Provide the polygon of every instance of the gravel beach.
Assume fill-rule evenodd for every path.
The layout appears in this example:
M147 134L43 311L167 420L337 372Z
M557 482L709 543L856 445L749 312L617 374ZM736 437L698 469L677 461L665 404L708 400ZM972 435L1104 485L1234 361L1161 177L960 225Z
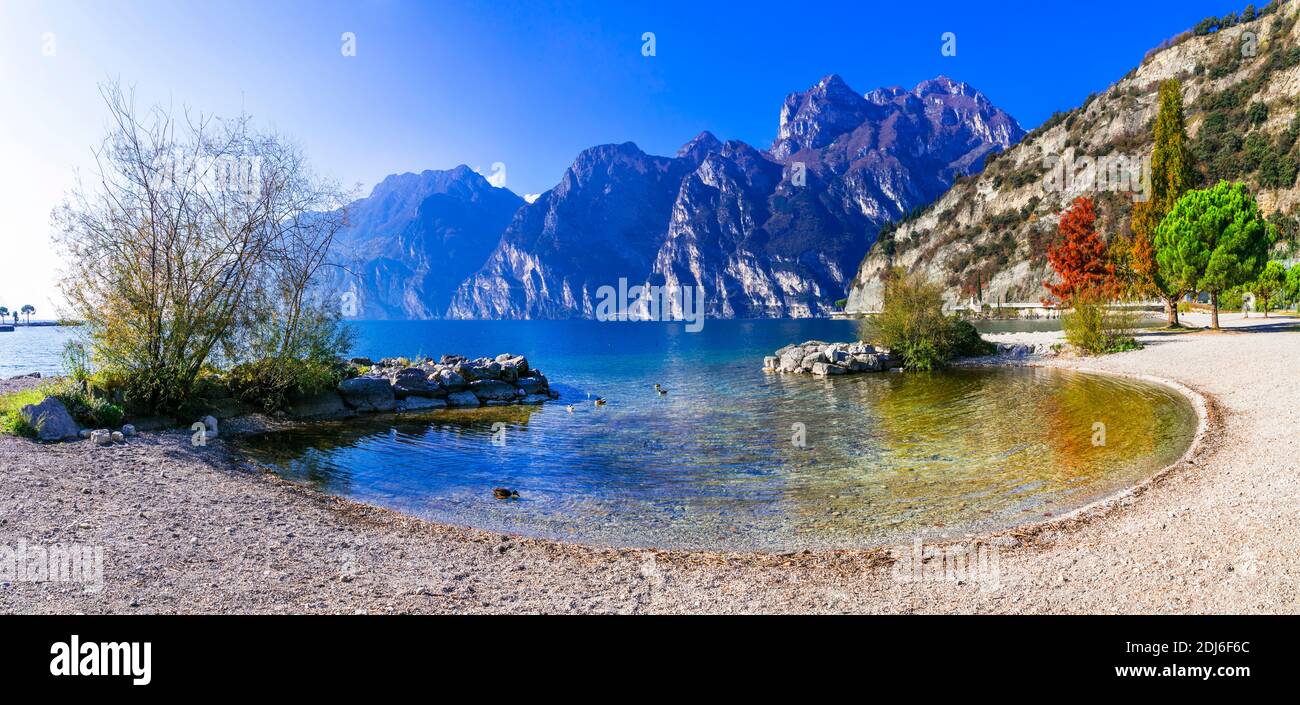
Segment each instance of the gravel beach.
M449 613L844 612L885 613L1289 613L1300 609L1300 320L1223 315L1224 331L1142 332L1146 349L1098 358L1062 358L1030 362L1173 381L1201 396L1205 435L1186 459L1134 490L1078 513L1000 536L977 538L984 567L944 575L932 567L909 572L887 550L819 552L779 555L600 549L440 525L318 493L242 464L220 439L195 449L184 432L146 433L111 448L93 448L86 442L40 446L24 439L0 437L0 547L74 545L103 547L102 589L88 591L82 583L0 578L0 613ZM1050 342L1053 333L988 335L997 342ZM1206 317L1193 314L1185 322L1204 326Z

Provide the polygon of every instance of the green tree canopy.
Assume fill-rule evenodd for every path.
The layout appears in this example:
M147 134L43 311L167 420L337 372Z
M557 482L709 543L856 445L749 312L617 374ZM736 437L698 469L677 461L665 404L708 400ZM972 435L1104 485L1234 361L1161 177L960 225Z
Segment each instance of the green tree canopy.
M1300 300L1300 262L1290 268L1287 275L1286 286L1287 295L1293 299ZM1300 308L1300 302L1296 305Z
M1212 326L1218 328L1218 295L1228 289L1255 281L1268 259L1268 251L1274 238L1271 226L1260 217L1257 204L1243 184L1222 182L1210 188L1192 190L1180 198L1156 230L1155 246L1156 258L1163 276L1175 286L1186 291L1205 291L1211 295L1213 315Z
M1266 318L1269 310L1270 303L1274 302L1283 295L1287 282L1287 271L1279 261L1269 261L1257 278L1251 289L1262 308Z

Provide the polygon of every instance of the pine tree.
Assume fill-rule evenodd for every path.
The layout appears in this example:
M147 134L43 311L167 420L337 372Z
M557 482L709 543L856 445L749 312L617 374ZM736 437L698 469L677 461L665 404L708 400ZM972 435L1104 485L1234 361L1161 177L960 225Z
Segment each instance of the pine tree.
M1265 317L1267 319L1270 305L1283 295L1287 280L1287 271L1279 261L1269 261L1252 286L1252 290L1263 311Z
M1241 183L1220 182L1211 188L1190 191L1182 197L1158 227L1154 244L1160 270L1173 286L1183 291L1204 291L1210 294L1212 309L1212 328L1219 329L1218 304L1220 294L1232 288L1254 282L1265 266L1274 237L1273 228L1261 217L1255 200Z
M1190 154L1187 144L1180 81L1171 78L1161 84L1159 92L1159 110L1154 127L1154 146L1150 170L1150 183L1146 201L1135 203L1132 214L1131 228L1134 234L1133 255L1133 268L1140 278L1142 287L1148 293L1158 295L1165 303L1169 326L1178 326L1177 302L1186 291L1173 285L1169 278L1162 276L1153 245L1156 229L1182 195L1192 187L1193 175Z

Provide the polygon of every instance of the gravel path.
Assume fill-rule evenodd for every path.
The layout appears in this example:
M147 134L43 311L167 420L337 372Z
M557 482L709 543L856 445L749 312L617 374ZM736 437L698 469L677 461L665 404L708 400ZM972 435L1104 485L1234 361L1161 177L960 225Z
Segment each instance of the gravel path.
M93 450L86 442L42 447L21 439L0 436L0 572L6 548L78 544L103 547L103 587L88 593L82 584L0 578L0 611L7 612L815 612L1300 612L1300 407L1300 329L1294 320L1226 317L1224 332L1143 333L1146 349L1097 359L1054 360L1043 363L1174 380L1209 398L1209 434L1188 460L1141 488L1076 517L986 540L964 570L954 546L950 579L936 573L937 557L912 572L881 551L763 555L593 549L438 525L313 492L237 464L218 439L205 448L190 447L188 433L143 434L124 446Z

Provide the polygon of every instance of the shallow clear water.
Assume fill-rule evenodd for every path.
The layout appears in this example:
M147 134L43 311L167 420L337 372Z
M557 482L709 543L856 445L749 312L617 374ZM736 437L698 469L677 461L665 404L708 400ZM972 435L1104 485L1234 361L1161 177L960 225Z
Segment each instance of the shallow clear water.
M853 321L709 321L700 334L686 334L680 324L579 322L375 322L359 324L357 353L369 356L524 353L564 395L545 406L459 410L323 424L246 439L246 452L285 476L345 496L450 523L599 544L696 548L781 550L882 545L926 532L930 536L994 529L1065 512L1138 481L1183 454L1195 430L1195 413L1184 398L1160 386L1050 369L959 369L937 374L880 373L830 379L766 374L761 369L762 356L791 341L857 339ZM520 491L521 500L495 501L491 490L499 485ZM1094 445L1097 422L1105 425L1105 445ZM807 433L804 447L793 442L798 423ZM656 381L671 391L662 398L652 390ZM595 408L588 394L610 401Z

